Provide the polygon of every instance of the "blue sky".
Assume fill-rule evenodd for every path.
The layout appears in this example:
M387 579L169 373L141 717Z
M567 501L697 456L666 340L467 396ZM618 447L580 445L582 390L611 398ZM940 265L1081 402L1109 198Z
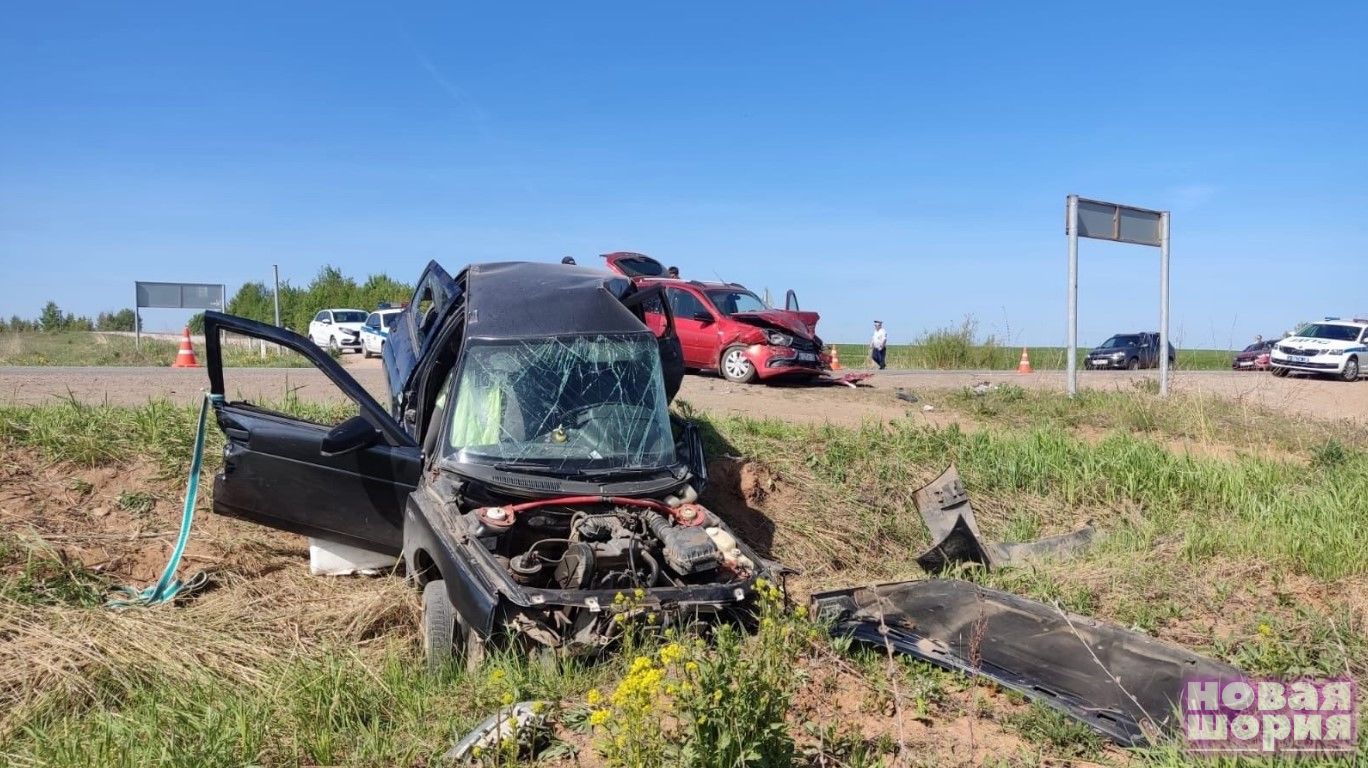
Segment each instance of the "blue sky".
M358 275L380 270L411 281L431 257L452 267L481 260L580 258L619 249L644 251L696 278L742 281L756 290L795 288L829 340L860 341L877 315L897 342L974 315L982 328L1014 343L1055 344L1065 340L1064 195L1071 193L1173 211L1173 332L1184 347L1227 346L1321 315L1368 310L1368 4L1249 3L1223 10L1198 4L789 2L433 4L255 3L7 3L0 46L0 315L34 315L49 297L82 314L127 306L135 279L239 283L269 277L273 262L294 283L305 283L326 262ZM1158 258L1156 249L1083 241L1080 338L1094 344L1113 331L1157 328ZM160 309L146 315L150 326L173 327L183 317Z

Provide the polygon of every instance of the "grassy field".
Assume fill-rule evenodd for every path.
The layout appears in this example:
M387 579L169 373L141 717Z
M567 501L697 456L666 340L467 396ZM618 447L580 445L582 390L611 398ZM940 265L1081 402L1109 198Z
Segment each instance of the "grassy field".
M1021 347L1003 347L994 345L948 346L902 344L887 347L886 365L890 368L942 370L1015 370L1020 362ZM1225 350L1179 349L1174 366L1175 370L1228 370L1235 352ZM1029 347L1030 362L1035 370L1063 370L1067 359L1067 350L1063 347ZM856 344L836 344L842 365L851 368L867 368L873 366L868 357L868 346ZM1083 369L1088 348L1082 347L1078 350L1079 370Z
M97 332L57 331L53 332L0 332L0 365L17 366L168 366L175 361L179 348L179 342L144 337L139 348L133 336ZM263 357L259 348L250 348L241 342L224 346L225 365L239 367L305 367L308 362L293 353L280 354L271 346ZM203 344L194 344L196 354L202 365L204 358Z
M191 566L211 570L214 588L173 609L112 614L98 607L119 569L99 563L150 548L161 558L176 516L195 411L156 403L137 408L78 406L0 407L0 450L13 459L0 481L0 679L0 763L22 766L434 765L458 735L503 703L529 698L552 700L555 746L542 763L592 765L736 765L750 746L752 766L997 765L1257 766L1343 763L1265 759L1226 762L1188 757L1174 742L1131 752L1104 746L1089 730L992 687L902 660L853 651L773 599L754 637L721 636L713 645L642 635L601 663L539 663L500 656L476 673L421 674L416 634L417 601L399 579L310 579L298 540L209 516ZM913 558L929 544L912 502L913 490L956 461L988 537L1010 541L1061 532L1091 518L1103 537L1076 560L963 576L1131 627L1236 664L1250 673L1319 676L1368 674L1368 443L1355 431L1330 427L1314 437L1271 414L1180 396L1161 410L1149 393L1097 393L1074 399L1004 387L982 396L959 392L940 399L977 428L933 428L907 420L848 429L740 419L702 420L711 455L717 458L706 502L766 553L805 572L788 585L796 596L824 587L921 576ZM95 558L89 539L115 528L123 532ZM286 405L325 422L342 414L294 402ZM1250 443L1248 425L1258 422L1269 436L1266 445ZM1361 728L1360 761L1368 759L1368 729ZM214 434L206 457L216 464L220 442ZM497 754L486 765L515 764L511 754Z

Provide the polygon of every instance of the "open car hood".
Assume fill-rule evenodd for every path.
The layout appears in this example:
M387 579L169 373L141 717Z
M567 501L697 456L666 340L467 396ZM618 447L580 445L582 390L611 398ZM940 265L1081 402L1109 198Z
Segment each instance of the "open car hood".
M817 323L821 316L817 312L769 309L757 312L743 312L730 315L733 319L753 325L768 327L795 334L801 337L811 339L815 337Z

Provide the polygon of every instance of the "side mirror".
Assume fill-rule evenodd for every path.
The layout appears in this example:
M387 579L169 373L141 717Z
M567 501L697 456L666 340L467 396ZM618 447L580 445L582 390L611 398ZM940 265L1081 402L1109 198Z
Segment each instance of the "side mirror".
M715 322L711 314L705 311L698 311L692 317L692 319L706 325Z
M329 318L323 318L320 322L324 324L332 324L333 321Z
M337 456L366 448L378 441L381 436L380 432L362 416L358 415L348 419L330 430L323 438L321 445L321 453L325 456Z

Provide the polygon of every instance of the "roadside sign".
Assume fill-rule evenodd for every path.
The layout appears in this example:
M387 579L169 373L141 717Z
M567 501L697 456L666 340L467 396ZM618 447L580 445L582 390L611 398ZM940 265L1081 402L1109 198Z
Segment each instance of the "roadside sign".
M174 308L215 310L222 311L225 306L225 287L221 284L154 282L137 281L135 285L136 297L136 308Z
M135 281L135 343L140 347L141 326L140 317L140 309L145 308L195 309L224 311L226 304L224 284L213 284Z
M1078 236L1154 246L1161 246L1163 212L1079 198L1077 204L1077 225Z
M1169 389L1168 333L1169 323L1169 212L1160 211L1082 198L1070 194L1066 199L1066 233L1069 251L1068 274L1068 322L1067 383L1069 396L1077 393L1077 270L1078 238L1083 237L1158 247L1160 251L1160 336L1159 344L1160 395L1166 397Z

